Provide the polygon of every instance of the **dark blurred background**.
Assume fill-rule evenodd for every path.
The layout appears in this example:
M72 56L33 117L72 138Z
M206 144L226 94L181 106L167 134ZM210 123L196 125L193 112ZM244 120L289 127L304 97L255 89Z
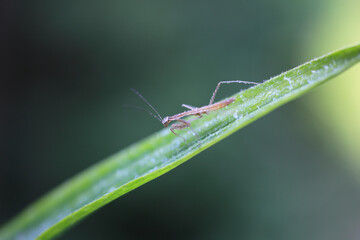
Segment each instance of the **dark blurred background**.
M179 113L182 103L199 106L207 103L218 81L236 79L260 82L313 58L347 45L359 42L360 2L356 0L252 1L84 1L80 0L50 1L17 1L3 0L0 4L1 65L0 106L0 226L16 215L26 206L67 179L91 165L162 128L160 123L143 113L121 108L122 104L144 104L128 90L133 86L150 100L162 115ZM360 100L358 92L360 71L358 66L348 72L304 97L284 106L219 143L172 171L120 198L96 212L64 234L58 239L330 239L360 239L360 233L360 149ZM241 85L223 86L219 94L219 99L239 91Z

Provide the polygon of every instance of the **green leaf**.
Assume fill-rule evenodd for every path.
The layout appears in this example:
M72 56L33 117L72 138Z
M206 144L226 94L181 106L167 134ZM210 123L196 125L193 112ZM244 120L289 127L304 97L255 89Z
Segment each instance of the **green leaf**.
M262 83L234 95L236 101L227 107L210 113L202 118L192 122L193 128L200 137L199 141L192 131L184 130L179 133L187 142L172 134L169 129L164 129L104 160L69 180L39 200L6 225L0 229L0 239L49 239L59 234L80 220L94 211L117 198L176 167L207 148L276 108L304 94L320 84L342 72L360 60L360 45L355 45L313 60Z

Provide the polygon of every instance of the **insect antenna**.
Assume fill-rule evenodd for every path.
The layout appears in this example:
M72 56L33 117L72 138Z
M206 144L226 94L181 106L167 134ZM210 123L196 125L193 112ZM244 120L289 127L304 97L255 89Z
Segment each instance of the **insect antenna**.
M123 103L123 107L133 108L134 109L144 111L148 113L150 115L157 119L161 122L163 120L161 119L153 113L148 110L141 107L132 105L124 104Z
M131 88L131 92L132 91L144 101L157 115L159 120L162 121L162 117L161 116L151 104L138 92L135 89ZM153 113L152 115L154 116Z

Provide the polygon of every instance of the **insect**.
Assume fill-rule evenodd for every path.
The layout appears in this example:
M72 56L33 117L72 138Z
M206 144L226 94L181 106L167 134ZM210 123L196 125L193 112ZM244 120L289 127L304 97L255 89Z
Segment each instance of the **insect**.
M216 94L219 89L221 84L226 83L226 84L233 83L256 84L260 84L255 82L242 81L238 80L233 80L229 81L220 81L217 85L208 105L201 107L194 107L186 104L182 104L182 108L183 107L190 109L172 116L167 116L163 118L161 116L153 106L138 92L134 89L130 89L143 100L157 115L149 111L140 107L127 105L127 106L146 111L151 115L157 119L162 123L164 127L168 127L170 123L176 121L170 127L171 132L175 135L181 138L185 141L185 139L177 134L174 130L180 130L188 127L194 132L199 140L199 137L195 130L191 127L191 122L195 120L203 117L202 115L225 107L234 102L236 98L230 98L214 103L215 98ZM187 116L195 116L196 118L186 120L182 119L182 118Z

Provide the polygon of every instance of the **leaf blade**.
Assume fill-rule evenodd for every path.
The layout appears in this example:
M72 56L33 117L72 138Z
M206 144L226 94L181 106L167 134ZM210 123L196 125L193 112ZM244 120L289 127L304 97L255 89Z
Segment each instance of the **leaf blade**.
M238 130L282 105L300 96L342 72L360 60L360 45L343 49L313 60L281 74L261 84L234 95L236 99L235 103L210 114L203 118L193 122L193 127L200 136L201 146L197 145L197 139L191 131L181 133L188 141L184 144L180 138L176 138L168 129L164 129L108 158L81 173L57 188L41 199L0 230L0 239L11 239L15 238L28 239L49 239L59 234L92 212L126 193L167 172L186 161L192 157Z

